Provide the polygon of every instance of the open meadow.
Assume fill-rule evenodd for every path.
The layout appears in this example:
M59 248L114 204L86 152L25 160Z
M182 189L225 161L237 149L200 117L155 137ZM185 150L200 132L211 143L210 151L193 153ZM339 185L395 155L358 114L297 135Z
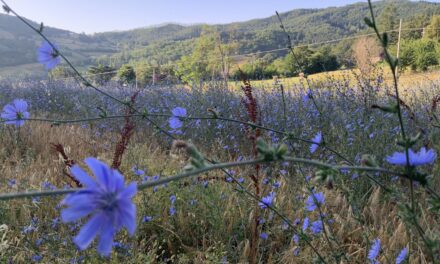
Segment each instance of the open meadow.
M333 253L342 252L346 263L364 262L373 241L380 238L382 249L379 259L394 259L404 247L411 248L411 263L429 263L429 255L399 206L408 202L409 192L407 181L386 173L336 172L328 183L317 180L319 168L284 161L260 166L257 173L255 166L233 167L228 169L229 175L217 171L139 191L134 200L137 207L137 233L131 238L124 231L116 236L110 263L137 263L156 262L197 263L246 262L252 236L253 216L258 213L258 262L310 263L315 257L309 246L298 238L300 231L322 255L331 260ZM279 87L273 86L271 90L255 88L252 92L258 105L258 123L273 130L260 129L261 137L271 144L285 143L291 156L321 160L334 165L366 164L365 155L374 156L378 166L393 168L384 159L400 148L394 144L399 133L399 121L391 114L370 107L375 104L385 104L393 98L376 95L392 89L379 80L364 80L363 87L348 85L344 82L332 81L312 85L316 107L301 85L285 86L285 103ZM125 119L116 118L65 124L28 120L22 127L5 126L1 129L2 193L28 190L47 190L77 187L70 177L66 161L54 147L59 143L68 158L85 169L84 158L93 157L111 165L126 125ZM211 83L208 89L201 90L178 87L149 87L138 92L133 105L153 115L152 121L179 140L190 141L206 156L217 162L251 160L254 156L249 128L242 124L211 118L213 109L221 117L247 122L249 118L243 100L245 94L225 89L221 84ZM60 197L38 197L30 199L1 202L1 261L23 262L39 259L45 263L100 263L104 261L93 248L78 252L71 239L80 229L82 223L64 224L60 218ZM2 82L1 103L6 104L16 98L27 99L32 119L45 118L56 120L98 118L104 108L108 117L127 111L92 91L75 83L53 82ZM119 169L128 182L146 183L178 174L189 161L184 151L172 146L172 140L140 115L129 119L134 125ZM406 98L403 116L409 134L423 133L418 146L436 150L439 145L439 131L430 115L432 100L440 91L439 82L427 82ZM439 230L437 214L429 209L431 194L418 183L414 185L420 224L428 238L435 240ZM254 206L255 202L242 188L253 191L253 175L258 175L261 198L273 193L275 197L271 204L291 222L292 227L273 211ZM184 107L187 113L181 128L171 130L168 116L175 107ZM128 99L136 92L134 88L109 85L102 88L115 97ZM320 209L308 210L311 191L324 195ZM310 152L311 144L299 139L312 140L320 131L326 143L318 146L315 152ZM438 176L428 179L434 192L439 192ZM440 168L435 165L421 168L423 172L436 174ZM318 226L321 213L325 219L326 235Z
M74 47L81 46L72 39L68 53L53 43L43 24L36 26L16 13L5 1L0 0L6 13L15 17L43 41L37 52L37 61L48 69L49 79L0 77L0 263L252 263L397 263L440 263L440 164L437 154L440 149L440 73L435 52L405 66L390 50L391 34L380 33L371 1L361 9L371 15L363 21L374 36L381 54L377 62L350 70L329 71L312 74L318 64L326 63L342 69L329 49L302 51L294 48L281 16L277 11L279 33L289 41L285 57L270 63L290 67L279 71L295 77L256 81L238 67L239 82L233 82L225 72L229 66L224 51L233 46L218 46L222 57L221 65L200 64L200 47L208 47L209 38L201 38L191 56L182 56L174 70L145 72L143 80L131 65L122 65L118 71L107 65L90 66L89 76L80 71L69 58ZM81 41L89 41L95 53L104 54L104 36L98 41L81 33ZM421 39L414 40L414 46L436 50L437 41ZM307 51L311 58L306 69L297 57ZM35 66L24 59L21 67ZM62 35L67 39L75 35L71 33ZM407 57L417 58L415 51ZM85 48L80 57L88 56ZM12 66L3 69L14 70Z

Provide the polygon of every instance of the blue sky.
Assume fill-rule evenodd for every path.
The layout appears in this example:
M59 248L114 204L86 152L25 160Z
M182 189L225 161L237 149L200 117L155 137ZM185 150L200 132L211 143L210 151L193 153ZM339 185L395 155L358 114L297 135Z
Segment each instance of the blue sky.
M171 22L186 24L201 23L226 23L266 17L274 14L275 10L282 12L300 8L318 8L332 6L340 6L361 1L366 2L366 0L247 0L128 0L122 1L106 0L6 0L9 5L20 14L37 22L43 22L47 25L72 31L90 33L117 30L123 30Z

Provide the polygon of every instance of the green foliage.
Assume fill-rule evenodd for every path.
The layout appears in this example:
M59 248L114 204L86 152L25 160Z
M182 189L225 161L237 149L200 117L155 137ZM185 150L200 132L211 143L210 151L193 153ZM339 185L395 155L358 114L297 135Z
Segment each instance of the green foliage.
M255 80L262 79L269 79L279 74L278 72L277 65L264 58L255 58L242 65L238 68L233 72L232 77L236 80L240 80L240 74L240 70L246 75L247 78Z
M440 37L440 15L437 15L433 16L430 23L426 29L424 37L428 38L429 39L433 39L437 41L439 41Z
M320 49L313 53L313 54L310 58L310 68L306 69L306 73L316 73L326 71L331 71L336 70L339 68L339 64L336 57L328 46L324 46L324 47Z
M378 18L377 19L377 24L379 28L380 31L387 31L396 29L398 27L398 23L399 17L397 12L397 8L394 2L392 2L387 4L385 8L383 8Z
M133 66L126 64L125 64L118 70L117 75L117 76L121 82L129 84L133 84L135 82L136 78L136 74L134 69Z
M313 50L306 47L298 48L293 49L294 55L290 52L283 58L270 61L268 58L254 59L245 64L241 65L240 68L247 77L251 79L269 79L275 76L281 75L287 77L296 76L301 73L311 74L320 72L337 70L340 66L336 57L329 46L325 46L317 50ZM234 72L233 76L236 80L240 78L240 73L238 69Z
M326 71L336 70L339 66L336 55L331 54L331 49L328 47L324 47L320 49L315 51L308 48L295 48L293 52L295 54L289 53L284 59L282 69L280 72L284 75L289 77L296 76L301 73L310 74Z
M137 75L138 86L144 87L142 86L144 86L152 81L153 71L153 66L150 65L144 62L140 62L142 63L138 63L135 67L136 77Z
M235 47L234 43L227 44L223 44L220 33L215 28L206 26L204 27L200 37L196 41L194 50L190 55L184 56L177 62L176 75L179 76L184 83L197 84L203 81L228 76L231 60L227 57L233 51Z
M91 75L91 79L93 79L97 84L102 85L106 83L112 79L116 74L115 75L115 70L113 67L105 65L100 64L97 66L91 66L88 71L88 75L89 73Z
M427 39L420 39L407 41L402 42L401 51L401 55L400 62L402 67L405 68L409 67L413 70L418 70L425 71L431 66L438 65L439 61L438 60L439 43L435 41Z
M73 78L77 78L77 76L75 72L70 68L60 67L56 67L49 72L49 77L56 80L58 79Z
M90 35L78 34L45 26L45 33L58 44L75 65L85 67L98 64L109 65L122 65L128 63L135 65L141 61L152 64L152 60L157 61L159 65L174 64L184 56L191 56L203 31L203 25L184 26L173 24L169 24L157 27L150 27L120 32L112 32ZM369 15L366 3L360 3L343 7L320 9L296 10L280 14L291 37L294 45L332 40L363 33L367 28L362 19ZM225 45L235 44L234 50L229 54L240 53L250 53L287 47L286 39L274 17L252 20L245 22L211 26L221 37L221 43ZM30 72L35 73L35 69L30 70L28 64L35 62L35 51L41 40L14 17L0 14L0 67L17 66L17 73ZM379 13L382 31L390 27L397 28L398 17L404 17L404 28L419 28L429 24L432 14L440 14L440 6L434 3L424 2L400 1L394 1L390 6L389 1L375 2L375 8ZM350 65L349 41L343 45L333 44L333 52L337 57L341 65ZM421 38L421 31L404 31L404 37ZM221 63L217 70L217 78L228 74L230 68L224 66L225 73L220 73ZM275 59L286 55L286 51L274 52ZM33 23L38 29L39 23ZM44 74L44 68L39 72ZM195 80L200 77L194 76ZM390 41L394 40L392 35Z

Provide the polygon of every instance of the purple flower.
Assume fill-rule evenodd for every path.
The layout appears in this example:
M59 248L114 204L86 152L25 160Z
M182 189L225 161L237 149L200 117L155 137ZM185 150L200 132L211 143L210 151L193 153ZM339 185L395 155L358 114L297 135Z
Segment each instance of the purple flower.
M310 152L313 154L317 149L322 140L322 136L321 132L318 132L312 140L312 142L315 142L311 144L310 148Z
M175 205L172 205L169 210L169 212L170 216L171 216L175 215L176 211L175 207L173 206Z
M400 264L404 262L406 260L408 252L408 250L406 247L402 249L396 259L396 264Z
M67 196L61 203L70 207L62 210L61 215L63 222L72 222L88 215L93 214L89 220L81 229L79 233L73 240L80 250L85 250L99 233L100 238L97 250L101 255L108 256L111 252L113 241L113 237L123 226L127 229L130 235L133 235L136 228L136 208L131 199L137 193L137 186L134 182L125 187L124 184L124 177L116 170L112 169L104 163L94 158L86 158L85 162L96 177L96 180L92 179L83 169L76 165L72 167L71 172L85 187L84 189Z
M323 228L322 221L319 220L317 221L312 222L311 226L310 228L313 234L317 234L321 232L322 232Z
M40 262L42 260L42 256L40 255L36 255L32 256L32 261L35 262Z
M6 120L5 123L8 124L15 124L16 127L20 127L24 124L24 120L21 119L27 119L31 116L27 110L28 106L27 102L21 99L16 99L11 103L13 104L9 104L5 105L1 114L1 118Z
M202 182L203 187L206 188L208 187L209 183L209 182L210 181L206 180Z
M263 231L260 235L260 237L261 239L266 240L268 239L268 234L264 232Z
M170 128L174 129L174 130L179 128L183 126L183 122L178 118L176 117L171 117L169 120L169 124Z
M44 42L38 50L37 54L38 58L38 62L44 64L46 69L49 70L55 67L56 67L56 65L60 63L61 59L58 52L47 42Z
M174 204L176 200L176 196L175 195L171 195L170 198L171 205L172 204Z
M297 246L299 243L299 236L296 234L294 234L292 238L292 239Z
M169 121L170 128L174 129L174 130L179 128L182 127L183 123L179 117L186 117L187 113L185 108L179 107L177 107L173 109L172 110L173 117L170 118Z
M186 117L187 113L186 109L181 107L177 107L173 109L172 108L172 112L173 116L178 117Z
M359 176L359 174L358 173L354 173L351 178L353 180L357 179Z
M304 220L302 228L302 229L304 233L307 229L309 225L309 219L307 216Z
M148 182L151 177L149 176L144 176L142 179L142 183Z
M381 245L380 244L380 239L375 239L368 254L368 259L372 262L374 262L378 256L380 252Z
M13 180L8 180L8 184L11 188L12 187L16 184L16 179L11 179Z
M325 197L323 193L321 192L319 193L311 193L313 194L309 196L306 201L306 209L309 211L313 211L319 206L325 203Z
M146 223L152 221L153 217L151 216L144 216L142 220L143 223Z
M137 175L137 176L141 176L145 174L145 171L137 168L138 167L134 166L132 168L133 173Z
M412 149L408 149L409 163L412 166L418 166L427 164L431 164L436 160L437 156L435 150L429 150L427 151L423 146L418 153L414 152ZM391 156L387 156L386 159L387 162L394 165L398 165L405 166L407 161L406 159L406 155L405 151L403 152L394 152Z
M43 239L39 238L40 239L36 239L35 244L37 247L41 245L43 241Z
M275 199L275 194L274 192L270 192L268 196L263 197L261 201L260 200L259 205L261 209L265 209L272 205L273 201L274 197Z

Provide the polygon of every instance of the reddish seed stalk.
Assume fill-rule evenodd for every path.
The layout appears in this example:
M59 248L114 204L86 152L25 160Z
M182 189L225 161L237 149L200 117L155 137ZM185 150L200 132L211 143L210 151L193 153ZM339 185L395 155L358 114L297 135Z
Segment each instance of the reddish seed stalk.
M244 86L241 87L244 93L244 97L241 99L242 103L245 107L249 119L253 124L258 124L258 104L256 99L253 94L253 89L250 82L242 71L240 69L240 77L242 81ZM259 234L259 207L256 199L255 205L253 221L252 226L252 235L250 243L249 263L256 263L257 261L258 250ZM249 140L251 141L254 158L257 158L258 154L256 142L261 133L259 128L254 128L247 126L245 127ZM255 174L250 176L254 186L255 190L255 196L260 200L260 184L259 179L260 165L256 163L255 168Z
M127 107L126 112L125 123L120 133L120 139L116 145L113 160L111 167L114 169L119 169L120 166L122 161L123 155L129 143L129 141L134 132L136 125L132 120L130 116L134 114L134 109L130 107ZM137 91L131 96L130 100L130 104L133 105L134 104L139 93L139 91Z

